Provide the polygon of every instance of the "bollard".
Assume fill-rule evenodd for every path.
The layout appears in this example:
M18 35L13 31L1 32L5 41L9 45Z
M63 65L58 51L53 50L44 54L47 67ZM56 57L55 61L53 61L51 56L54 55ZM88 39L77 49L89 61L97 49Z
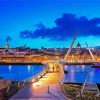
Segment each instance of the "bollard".
M48 87L48 93L50 93L49 88L49 84Z

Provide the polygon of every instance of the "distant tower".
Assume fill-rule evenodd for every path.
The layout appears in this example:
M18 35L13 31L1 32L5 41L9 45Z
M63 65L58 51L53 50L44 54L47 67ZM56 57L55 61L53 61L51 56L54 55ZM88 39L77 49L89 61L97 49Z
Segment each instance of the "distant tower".
M78 43L76 47L76 54L79 55L81 54L81 46L79 42Z
M6 43L5 48L8 49L9 49L8 39L6 39Z

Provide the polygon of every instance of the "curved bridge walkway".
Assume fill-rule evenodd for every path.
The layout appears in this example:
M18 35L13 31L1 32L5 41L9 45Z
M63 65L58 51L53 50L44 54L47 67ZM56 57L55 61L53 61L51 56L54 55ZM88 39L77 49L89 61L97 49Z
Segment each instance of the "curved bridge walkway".
M59 83L58 80L58 73L46 73L48 74L44 74L46 75L42 77L44 78L39 79L39 81L35 83L29 85L15 94L15 95L10 98L10 100L70 100L69 98L67 99L64 95L60 89Z

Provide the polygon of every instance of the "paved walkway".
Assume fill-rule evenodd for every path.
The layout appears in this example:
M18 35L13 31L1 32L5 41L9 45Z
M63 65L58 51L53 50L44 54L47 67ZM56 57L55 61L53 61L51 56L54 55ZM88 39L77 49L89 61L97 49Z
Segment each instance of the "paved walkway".
M59 87L57 78L58 76L58 74L56 73L49 73L47 74L41 79L37 82L29 85L15 94L15 95L10 98L10 100L66 100L66 99Z

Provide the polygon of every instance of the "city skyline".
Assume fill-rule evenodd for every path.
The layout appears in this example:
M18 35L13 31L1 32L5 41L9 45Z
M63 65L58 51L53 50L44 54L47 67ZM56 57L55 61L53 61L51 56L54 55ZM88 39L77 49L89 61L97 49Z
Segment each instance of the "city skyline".
M7 37L11 48L12 47L16 47L21 46L26 44L28 46L33 48L48 47L69 47L69 46L76 31L80 32L74 46L76 46L78 42L79 41L81 45L85 46L85 42L86 40L90 47L95 46L100 46L100 18L99 9L100 9L99 5L100 1L98 0L80 0L82 1L76 0L47 0L49 1L43 0L0 0L0 26L0 47L4 47L6 43L6 39Z

